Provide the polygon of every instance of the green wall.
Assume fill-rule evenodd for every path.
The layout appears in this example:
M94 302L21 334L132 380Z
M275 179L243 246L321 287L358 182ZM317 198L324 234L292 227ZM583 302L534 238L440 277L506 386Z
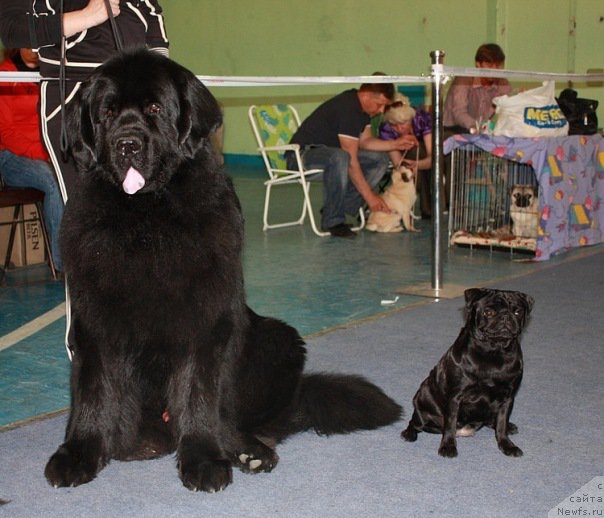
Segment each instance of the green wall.
M503 47L507 56L506 68L550 72L585 73L588 68L604 69L604 0L297 0L162 0L171 45L171 57L201 75L249 75L253 76L302 75L316 76L367 75L377 70L396 75L430 74L430 52L437 49L445 51L445 65L471 67L475 50L483 42L494 41ZM243 88L237 87L215 87L211 89L225 109L225 153L237 155L256 155L255 145L247 117L247 109L250 104L277 101L294 103L303 118L325 99L350 86L346 85ZM600 124L604 123L604 87L575 84L581 96L598 99ZM558 91L567 85L557 82ZM517 83L518 87L537 86ZM426 95L428 104L430 90L427 86Z
M453 66L473 66L473 53L482 42L497 41L507 54L506 68L539 71L585 73L587 68L604 68L604 0L326 0L287 1L269 0L162 0L171 44L171 56L200 75L366 75L378 70L397 75L417 75L430 72L430 50L440 49L446 51L445 64ZM324 99L348 86L333 86L234 88L223 87L211 89L225 108L225 154L255 154L255 146L246 113L250 103L284 101L295 103L303 117ZM596 98L604 106L604 88L575 85L582 96ZM558 90L567 85L557 84Z
M430 68L430 50L447 49L447 62L470 66L475 48L485 40L488 1L470 0L463 2L435 0L412 1L398 0L369 1L341 0L295 2L227 0L165 0L163 4L171 45L171 56L198 74L209 75L314 75L367 75L377 70L390 74L411 75L429 74ZM211 89L225 107L225 153L255 154L255 145L247 118L247 107L253 103L280 101L293 102L303 117L327 97L354 85L239 88L220 87ZM466 26L464 12L473 12L474 30L450 31L451 26Z

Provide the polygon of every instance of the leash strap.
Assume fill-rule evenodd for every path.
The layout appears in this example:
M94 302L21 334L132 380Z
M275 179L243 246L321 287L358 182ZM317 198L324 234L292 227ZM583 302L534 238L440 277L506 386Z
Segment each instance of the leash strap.
M62 161L66 163L68 160L67 148L68 150L67 135L65 120L65 109L66 87L66 39L64 29L64 24L63 20L64 14L64 4L63 0L60 0L60 12L61 34L61 53L59 71L59 84L60 104L61 108L60 113L61 120L60 141L60 152Z
M109 0L105 0L105 4L114 37L116 47L119 52L123 49L123 45L121 35L114 18L110 4Z
M64 1L60 0L61 45L61 53L59 71L59 88L61 113L60 151L63 162L68 162L68 152L67 133L65 121L66 80L66 40L63 23L64 9ZM114 37L116 47L119 52L123 49L123 45L121 35L112 12L109 0L105 0L105 5Z
M396 167L397 168L401 166L409 150L404 150L402 153L401 159ZM419 159L419 144L415 147L416 151L415 156L415 161L417 162Z

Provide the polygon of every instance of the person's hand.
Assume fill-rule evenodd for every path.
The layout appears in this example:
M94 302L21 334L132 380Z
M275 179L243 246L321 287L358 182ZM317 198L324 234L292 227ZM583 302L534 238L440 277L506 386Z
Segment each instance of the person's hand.
M390 213L392 212L384 200L379 196L374 193L373 192L367 201L370 210L373 212L381 211L382 212Z
M100 24L106 21L109 17L106 6L105 0L89 0L88 4L83 10L88 20L89 28ZM109 0L109 2L113 16L118 16L120 13L120 8L119 4L120 0Z
M417 138L412 134L406 134L397 138L394 142L397 149L402 150L408 150L418 145Z
M84 8L80 10L66 12L63 16L63 29L65 37L70 37L76 34L107 21L109 17L106 5L104 0L90 0ZM117 17L120 13L119 0L109 0L109 4L113 15Z

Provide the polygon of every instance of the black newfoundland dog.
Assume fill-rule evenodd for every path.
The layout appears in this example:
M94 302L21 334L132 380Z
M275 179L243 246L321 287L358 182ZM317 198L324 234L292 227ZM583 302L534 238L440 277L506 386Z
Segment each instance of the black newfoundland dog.
M242 212L231 182L217 164L207 137L221 122L221 112L215 99L190 71L168 59L146 50L124 53L101 66L81 88L68 111L70 147L79 169L78 188L69 199L63 223L61 243L72 308L73 362L71 380L72 404L65 440L48 462L44 473L52 486L76 486L90 481L112 459L128 460L153 458L176 451L179 475L186 488L211 492L221 490L231 482L233 465L249 473L272 471L278 460L274 445L294 433L311 429L325 435L379 427L398 421L402 408L375 386L357 375L302 374L306 352L304 343L294 328L277 320L258 316L246 306L241 259L243 235Z

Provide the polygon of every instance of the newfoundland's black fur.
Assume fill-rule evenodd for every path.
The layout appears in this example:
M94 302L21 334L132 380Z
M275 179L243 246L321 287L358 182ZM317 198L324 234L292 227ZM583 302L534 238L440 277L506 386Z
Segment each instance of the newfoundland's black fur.
M233 464L246 472L270 471L279 460L273 446L294 432L313 429L320 434L344 433L388 425L400 418L401 408L374 385L357 376L321 374L302 375L306 349L296 330L284 323L257 315L246 306L241 260L243 229L241 210L231 182L219 168L207 138L221 122L221 112L215 99L193 74L167 58L145 51L128 52L102 65L82 87L68 109L70 146L80 172L78 189L71 194L64 217L61 243L71 302L73 348L72 405L65 441L50 459L44 473L52 486L75 486L90 481L112 459L147 459L176 451L179 474L186 488L213 492L225 488L231 481Z

